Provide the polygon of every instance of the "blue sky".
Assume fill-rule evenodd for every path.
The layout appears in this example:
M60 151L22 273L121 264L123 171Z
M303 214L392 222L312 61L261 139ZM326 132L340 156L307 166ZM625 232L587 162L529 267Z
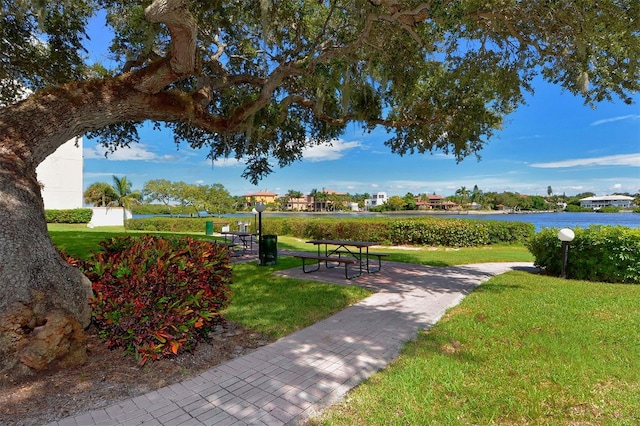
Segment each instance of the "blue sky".
M146 181L157 179L199 184L221 184L234 196L265 190L284 195L289 189L304 192L323 188L354 194L385 192L389 195L436 193L444 196L451 195L462 185L471 190L475 184L483 191L508 191L531 195L546 195L548 186L557 194L571 195L590 191L602 196L616 192L640 193L640 95L636 93L634 105L627 105L620 101L600 103L595 110L583 104L583 100L541 80L534 83L535 94L527 96L527 103L508 117L504 127L480 152L481 161L472 156L457 164L453 157L439 153L401 157L391 153L383 143L388 134L381 128L368 135L355 125L349 127L344 135L330 146L316 147L307 151L302 161L281 169L274 163L274 172L255 186L241 177L245 165L235 160L206 161L206 150L193 150L185 145L176 146L170 131L153 131L150 126L140 131L141 141L129 149L123 148L105 158L103 150L95 141L84 139L84 187L99 181L111 183L113 175L127 177L133 184L134 189L141 189ZM90 54L97 59L101 56L98 37L90 47Z

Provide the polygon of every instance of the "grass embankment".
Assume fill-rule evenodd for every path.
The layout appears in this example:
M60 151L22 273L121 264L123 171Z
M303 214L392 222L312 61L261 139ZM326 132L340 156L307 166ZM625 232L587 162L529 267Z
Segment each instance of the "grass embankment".
M300 265L300 260L280 256L277 266L257 268L254 262L233 265L234 276L232 303L225 313L225 317L248 328L265 333L277 338L309 325L338 311L362 299L371 293L358 287L336 286L307 280L295 280L274 275L272 271L296 267ZM493 246L478 248L450 249L422 248L418 250L395 250L375 249L390 253L389 260L439 266L496 261L531 261L531 256L523 246ZM90 252L99 248L98 242L124 233L123 227L98 228L90 229L83 225L60 225L50 224L49 232L55 245L74 257L86 258ZM287 237L279 237L278 246L282 249L316 251L315 246L305 244L303 240ZM211 239L213 238L195 233L193 237ZM133 235L140 232L128 232Z
M344 403L329 410L318 424L336 425L389 424L418 425L519 424L572 425L579 424L628 425L640 423L640 286L603 284L565 280L519 272L511 272L491 279L468 296L458 307L451 309L437 325L419 335L418 339L406 345L400 357L349 395Z
M255 262L233 265L233 295L231 304L224 314L227 319L240 324L247 328L263 332L277 338L290 334L294 331L308 326L370 295L370 291L354 286L328 285L324 283L280 277L272 273L276 270L288 269L299 265L299 261L291 258L278 259L278 266L257 267Z
M472 263L533 261L533 255L521 244L496 244L494 245L463 248L427 247L414 246L410 247L377 247L370 249L375 252L384 252L390 255L386 260L434 266L449 266ZM71 225L49 224L49 233L57 246L64 249L71 255L79 257L87 256L90 250L97 249L99 241L126 233L123 227L105 227L90 229L83 225ZM315 252L317 248L311 244L306 244L304 239L284 236L278 236L278 249ZM201 234L180 234L191 236L195 238L215 239L211 237ZM132 235L149 232L142 231L126 231ZM177 235L174 233L152 232L154 234ZM295 267L295 263L287 267Z
M556 425L593 424L629 425L640 423L640 307L640 286L600 284L511 272L494 278L481 286L432 328L407 345L399 358L350 394L344 403L329 410L319 424L407 424L541 424ZM257 268L253 262L234 265L233 301L226 313L228 318L250 328L279 337L323 318L366 295L361 289L277 277L271 272L299 265L295 259L280 257L276 266ZM378 249L391 254L390 260L440 266L493 261L532 261L531 254L522 246L490 246L480 248L400 250L385 248ZM53 243L67 247L69 253L80 256L97 247L98 241L122 233L123 229L99 230L65 228L50 227ZM294 238L279 237L279 248L314 251L312 246Z
M312 324L368 296L371 292L355 286L341 286L302 280L291 279L277 276L272 273L276 270L292 268L298 265L300 261L290 258L280 258L277 266L257 267L255 262L233 264L233 281L232 288L233 294L230 305L223 313L226 318L247 328L265 333L276 339ZM120 227L93 229L72 225L49 225L49 232L54 244L74 257L85 258L93 251L99 249L98 242L121 234L125 231ZM212 239L202 235L191 235L195 237Z
M369 249L373 252L381 252L390 254L385 260L434 266L451 266L464 264L494 262L533 262L533 256L522 244L496 244L486 246L458 248L411 246L403 247L376 247ZM309 251L313 252L317 250L315 246L305 243L305 240L291 237L282 237L278 236L278 247L299 251Z

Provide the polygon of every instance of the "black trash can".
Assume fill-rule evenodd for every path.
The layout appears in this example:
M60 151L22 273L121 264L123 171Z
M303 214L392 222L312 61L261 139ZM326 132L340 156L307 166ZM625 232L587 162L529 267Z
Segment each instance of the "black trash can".
M275 265L277 262L277 235L263 235L260 240L260 265Z
M214 225L212 221L206 221L205 226L205 234L208 236L212 236L213 234L214 229Z

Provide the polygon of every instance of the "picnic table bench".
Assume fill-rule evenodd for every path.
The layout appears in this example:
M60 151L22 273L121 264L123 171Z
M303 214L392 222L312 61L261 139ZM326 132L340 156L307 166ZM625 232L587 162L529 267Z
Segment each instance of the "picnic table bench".
M254 238L259 235L258 233L239 231L226 231L221 233L224 237L226 241L238 247L242 247L242 252L245 254L253 252Z
M309 273L314 272L320 270L321 262L325 262L325 267L330 268L332 267L327 265L331 262L340 264L344 264L345 268L345 279L351 279L361 274L350 276L348 270L348 266L358 263L357 259L349 258L342 258L330 256L320 256L312 254L294 254L293 257L297 258L302 259L302 267L304 273ZM316 265L315 269L307 269L306 264L306 260L316 260Z
M319 271L321 262L325 262L325 267L329 269L344 265L345 269L345 279L351 279L360 276L365 272L370 273L378 272L382 266L382 258L388 254L380 253L373 253L369 252L369 247L378 244L374 242L360 241L330 240L311 240L306 243L317 245L318 249L316 255L308 253L302 254L297 254L293 256L302 260L303 272L307 273ZM358 265L358 270L357 274L349 275L349 265ZM314 260L317 265L314 269L307 268L306 260ZM369 260L370 256L377 258L378 262L377 267L371 267ZM320 249L324 245L324 253Z
M388 253L383 253L367 252L365 258L365 267L368 273L374 273L379 271L382 267L382 258L390 255ZM372 268L369 263L369 257L376 257L378 264L376 268ZM349 256L352 254L348 251L338 250L333 253L338 254L338 258L341 258L343 254Z

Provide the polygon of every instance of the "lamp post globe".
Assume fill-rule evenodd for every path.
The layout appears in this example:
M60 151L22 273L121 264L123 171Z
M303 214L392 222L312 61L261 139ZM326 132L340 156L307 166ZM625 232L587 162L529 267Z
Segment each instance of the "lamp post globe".
M254 208L254 210L258 212L258 224L259 222L258 229L258 265L264 265L264 262L262 250L262 212L266 209L266 205L261 202L256 202Z
M257 218L258 212L254 206L251 213L254 215L254 220L253 229L255 233L257 230Z
M558 239L564 242L572 242L575 237L575 232L568 228L564 228L559 231L557 235Z
M566 274L568 262L569 243L575 239L575 233L571 229L567 228L562 228L557 234L558 239L562 242L562 266L561 277L566 279Z

